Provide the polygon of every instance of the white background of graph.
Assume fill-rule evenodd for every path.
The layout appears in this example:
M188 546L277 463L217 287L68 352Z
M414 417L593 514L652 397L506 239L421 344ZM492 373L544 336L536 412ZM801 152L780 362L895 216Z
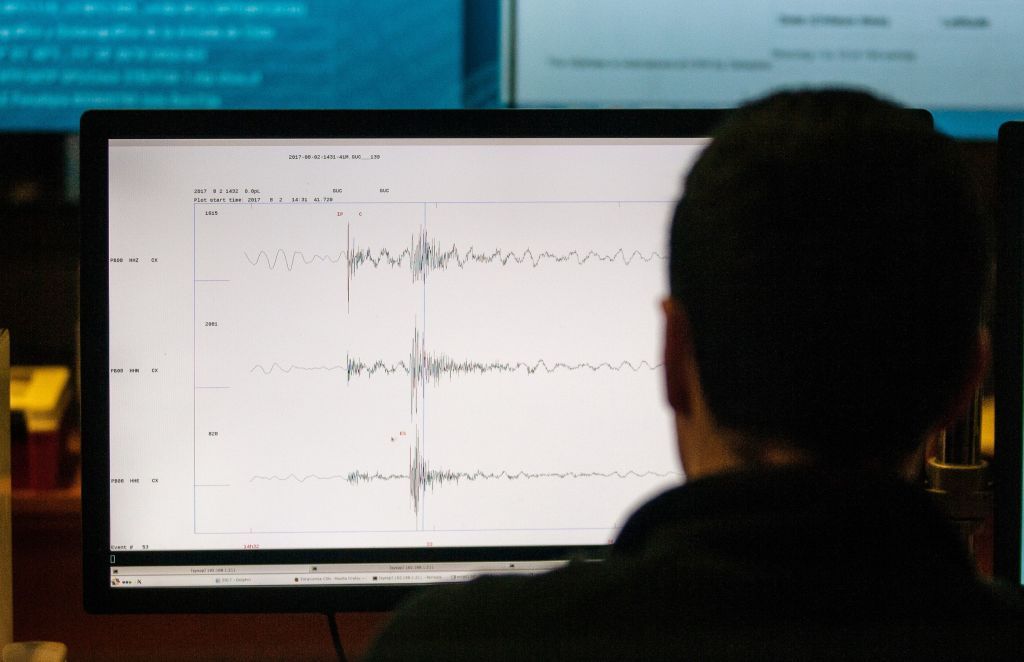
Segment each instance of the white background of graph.
M344 143L123 143L111 147L111 255L142 256L137 266L111 267L111 366L142 366L137 380L111 376L111 476L142 477L134 486L111 486L111 544L147 549L356 547L607 543L636 505L681 479L662 387L659 299L665 294L667 225L685 170L701 146L692 141L626 143L605 141L486 144L481 141Z

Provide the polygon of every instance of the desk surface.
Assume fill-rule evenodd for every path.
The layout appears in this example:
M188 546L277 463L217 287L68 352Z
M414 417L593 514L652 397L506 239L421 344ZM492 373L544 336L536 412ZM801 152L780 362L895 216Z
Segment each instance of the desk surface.
M14 640L57 640L69 647L69 659L79 662L94 660L336 660L326 619L322 614L257 614L89 615L82 608L81 526L79 509L71 487L65 494L41 496L19 493L19 506L14 518ZM390 618L388 613L347 613L336 616L347 656L358 661Z

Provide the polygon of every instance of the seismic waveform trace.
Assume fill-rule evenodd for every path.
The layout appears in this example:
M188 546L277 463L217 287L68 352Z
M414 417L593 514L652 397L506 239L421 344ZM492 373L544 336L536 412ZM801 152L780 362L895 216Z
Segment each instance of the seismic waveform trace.
M516 373L530 375L566 372L630 372L637 373L659 370L663 364L650 362L646 360L634 361L567 362L538 359L530 361L517 361L456 359L443 352L428 351L423 334L417 326L413 331L412 344L407 358L389 362L380 359L366 360L347 354L344 364L312 366L285 365L275 362L267 366L260 364L254 365L250 371L270 375L276 372L287 374L294 372L327 372L344 371L348 383L357 378L401 374L408 376L410 387L410 414L418 412L418 404L428 383L436 385L444 378L450 379L467 375L512 374Z
M408 246L401 249L377 248L357 245L348 226L346 233L346 249L332 253L307 253L301 250L288 251L282 248L270 251L261 250L253 255L246 251L244 256L251 267L263 265L270 270L282 268L291 273L298 265L331 264L345 264L347 296L350 303L352 280L362 268L375 268L408 269L413 283L424 282L429 274L436 270L463 269L472 264L507 266L518 265L536 268L546 264L566 264L582 266L592 263L620 263L627 267L636 262L644 263L663 262L668 258L661 252L619 248L611 252L574 249L563 252L526 248L519 251L497 248L478 250L473 246L463 249L454 244L448 247L430 236L423 226L410 239Z
M408 465L405 472L392 472L357 470L331 475L308 474L301 476L295 474L279 475L253 475L249 482L290 482L305 483L311 481L341 481L354 486L378 482L408 481L408 492L412 511L418 515L426 492L450 484L457 485L462 482L603 479L635 479L681 477L682 473L669 471L637 470L633 469L604 471L540 471L510 470L488 471L477 469L464 471L447 468L432 468L422 453L419 432L417 431L414 444L410 446Z

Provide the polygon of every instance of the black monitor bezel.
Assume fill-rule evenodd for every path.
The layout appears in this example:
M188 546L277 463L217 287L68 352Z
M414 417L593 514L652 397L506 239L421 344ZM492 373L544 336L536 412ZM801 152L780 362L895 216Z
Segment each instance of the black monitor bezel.
M993 326L993 370L996 408L994 461L995 479L994 532L994 573L1024 590L1021 559L1022 547L1022 491L1024 483L1022 411L1024 395L1022 355L1024 348L1024 303L1022 283L1022 247L1024 234L1024 122L1009 122L1001 126L998 139L998 183L996 303Z
M81 319L83 474L82 478L84 604L91 613L284 612L322 612L390 609L414 588L409 586L200 588L114 590L110 585L109 512L109 393L108 222L107 141L111 139L201 138L551 138L574 137L613 138L683 138L708 136L727 113L718 110L581 110L191 111L88 111L81 120ZM368 562L380 559L380 550L260 550L198 552L194 554L163 552L130 552L129 564L190 564L253 563ZM510 548L479 548L437 549L387 549L387 559L395 562L506 559L538 560L582 555L599 557L606 547ZM124 552L117 552L119 565L124 562Z

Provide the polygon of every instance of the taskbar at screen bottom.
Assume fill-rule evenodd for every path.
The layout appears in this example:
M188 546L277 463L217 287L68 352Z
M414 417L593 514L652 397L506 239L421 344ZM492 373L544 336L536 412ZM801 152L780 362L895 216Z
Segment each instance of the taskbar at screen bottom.
M517 561L336 564L147 566L110 566L110 585L116 589L271 586L336 586L411 585L445 583L467 581L482 575L535 575L564 566L568 562L563 560Z

